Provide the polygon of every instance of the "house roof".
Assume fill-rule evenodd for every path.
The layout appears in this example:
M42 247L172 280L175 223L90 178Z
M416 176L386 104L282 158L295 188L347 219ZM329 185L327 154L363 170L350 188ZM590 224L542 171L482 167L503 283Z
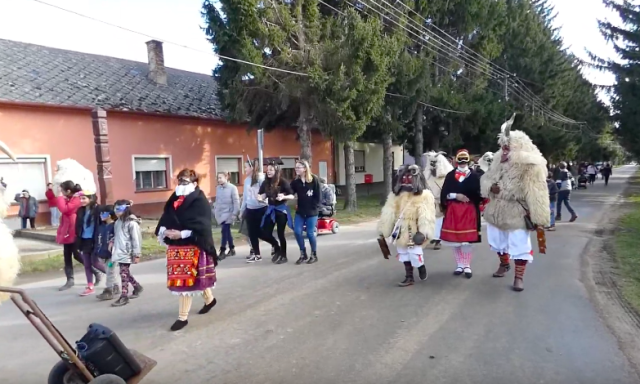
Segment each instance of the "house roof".
M146 63L52 48L14 41L0 39L0 100L19 102L30 102L69 106L100 107L107 110L136 111L202 117L224 117L216 96L217 86L212 76L174 69L166 68L168 82L167 86L160 86L148 79L149 67Z

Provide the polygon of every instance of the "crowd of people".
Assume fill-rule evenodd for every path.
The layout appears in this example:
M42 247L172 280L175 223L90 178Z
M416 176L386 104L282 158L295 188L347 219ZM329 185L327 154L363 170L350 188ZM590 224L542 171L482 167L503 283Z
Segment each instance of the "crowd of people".
M562 220L562 204L571 214L569 223L579 219L569 200L574 187L573 163L560 162L557 166L549 164L529 137L523 132L511 129L513 117L501 127L498 143L501 148L495 153L487 152L473 165L469 151L461 149L451 158L446 153L433 151L426 154L426 166L424 171L417 165L402 165L394 182L394 189L382 211L378 227L380 249L385 257L390 257L389 242L396 245L396 258L405 266L405 278L398 284L403 287L415 284L414 269L418 269L419 279L426 280L427 273L424 263L424 249L430 244L437 250L446 245L452 248L455 264L453 275L472 278L473 245L483 242L482 218L487 224L484 233L489 246L498 256L498 267L492 276L496 278L504 277L515 266L513 289L518 292L524 290L524 276L527 265L533 260L532 231L536 234L539 252L546 252L546 231L556 231L556 221ZM606 163L599 167L595 164L581 163L576 171L586 175L591 184L599 173L607 184L612 172L610 164Z
M179 298L178 318L171 327L174 332L187 326L193 296L201 295L205 302L198 314L208 313L217 303L212 291L216 282L216 267L221 260L236 254L231 227L237 220L241 222L241 231L247 236L251 249L246 262L253 263L261 261L260 239L272 247L272 263L281 264L288 262L285 230L288 226L293 231L301 254L295 264L312 264L318 261L315 225L319 215L332 215L335 208L335 196L324 180L313 174L307 161L298 159L295 166L296 178L290 182L283 178L278 162L271 160L263 167L255 160L246 162L243 194L240 199L237 187L230 182L228 173L220 172L217 176L216 202L212 208L204 192L199 188L200 176L190 169L185 169L177 174L175 191L168 199L155 231L158 241L166 246L167 272L167 288ZM140 261L142 242L140 220L132 211L133 201L119 199L112 205L98 205L96 191L85 189L71 180L59 184L57 194L49 183L46 193L49 205L60 213L55 241L63 246L65 283L59 290L64 292L75 285L73 259L84 265L86 285L80 296L95 294L95 287L106 277L106 288L97 298L104 301L116 299L111 305L117 307L126 305L143 292L143 286L135 279L131 267ZM221 227L222 240L218 251L215 246L212 231L214 219ZM20 210L29 211L31 198L26 190L15 199L22 204ZM297 199L294 216L289 212L287 201ZM310 249L305 245L305 235L308 240Z

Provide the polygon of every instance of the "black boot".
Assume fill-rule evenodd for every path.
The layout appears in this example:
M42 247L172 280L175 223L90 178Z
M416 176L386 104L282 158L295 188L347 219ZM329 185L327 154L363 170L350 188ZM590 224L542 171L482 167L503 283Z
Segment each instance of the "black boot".
M226 248L222 247L221 247L218 253L218 260L221 261L225 259L227 255L226 252Z
M273 263L276 263L278 260L280 256L280 249L276 249L275 247L272 247L272 251L271 253L272 259L271 259Z
M101 294L97 296L97 299L102 301L111 300L114 298L113 288L105 288Z
M237 255L236 254L235 248L230 248L227 254L225 255L228 257Z
M299 265L307 261L308 260L308 256L307 255L306 250L302 250L300 254L300 256L298 260L297 260L295 264L298 265Z
M307 264L312 264L317 262L318 260L316 252L314 251L311 256L307 262Z
M405 279L397 285L401 287L405 287L410 286L414 284L413 269L411 262L404 262L405 270Z
M276 264L283 264L288 262L286 251L280 250L280 251L276 253L279 255L278 260L277 258Z
M441 240L435 240L434 245L434 250L440 250L441 248Z
M66 265L64 269L67 280L65 284L61 287L60 286L59 291L64 291L69 289L73 287L74 285L74 274L73 267L66 267Z
M423 265L418 268L419 276L420 280L424 281L425 280L427 279L428 275L425 264Z

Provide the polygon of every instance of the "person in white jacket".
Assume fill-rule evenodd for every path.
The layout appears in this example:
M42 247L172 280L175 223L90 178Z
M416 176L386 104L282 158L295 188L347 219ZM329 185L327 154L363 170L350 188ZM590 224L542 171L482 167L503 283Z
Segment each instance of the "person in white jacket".
M129 300L137 298L144 289L131 274L130 269L131 264L136 264L140 261L142 236L140 226L140 219L135 216L131 211L131 207L133 203L129 200L118 200L114 205L114 209L115 213L118 218L114 225L114 244L112 250L112 254L111 263L117 263L120 271L121 285L121 293L120 298L111 305L117 307L123 306L129 303ZM129 283L133 288L133 292L129 297Z

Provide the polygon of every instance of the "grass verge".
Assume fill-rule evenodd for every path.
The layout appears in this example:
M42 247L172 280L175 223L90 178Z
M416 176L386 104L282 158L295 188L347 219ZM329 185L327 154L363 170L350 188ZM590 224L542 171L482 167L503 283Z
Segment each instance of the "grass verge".
M358 198L358 210L354 212L349 212L342 210L344 203L344 199L338 197L337 208L338 211L335 217L341 225L348 225L375 220L379 217L381 208L380 203L380 196L367 196ZM64 264L62 253L38 260L27 260L22 263L21 275L26 275L44 273L62 269ZM148 261L164 257L165 251L165 247L158 243L152 232L156 226L147 227L143 227L143 235L142 254L141 261ZM232 234L234 238L234 242L238 245L245 244L244 236L238 232L238 227L237 225L232 228ZM219 246L221 239L220 227L216 227L213 231L214 243ZM75 268L82 268L79 264ZM292 230L287 229L289 233Z
M621 278L619 284L624 297L640 314L640 172L629 179L629 183L626 193L625 213L620 217L615 230L613 248L615 257Z

